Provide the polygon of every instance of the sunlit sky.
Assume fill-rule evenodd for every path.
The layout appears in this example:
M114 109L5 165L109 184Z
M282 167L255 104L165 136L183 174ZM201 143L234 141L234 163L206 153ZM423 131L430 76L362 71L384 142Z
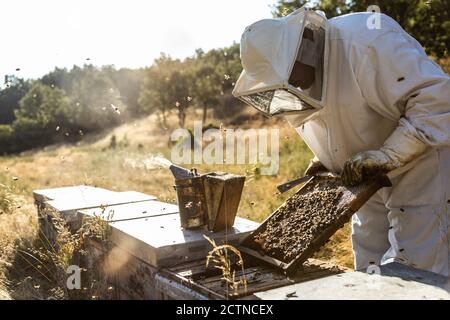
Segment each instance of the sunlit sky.
M57 66L70 68L75 64L91 63L97 65L113 64L117 67L129 67L133 68L148 66L161 52L165 52L176 58L182 58L193 55L196 48L209 49L231 45L234 41L239 42L240 36L245 27L257 20L271 17L271 6L276 0L171 0L167 1L145 0L12 0L0 2L0 84L3 84L4 74L12 74L26 78L37 78L52 70Z

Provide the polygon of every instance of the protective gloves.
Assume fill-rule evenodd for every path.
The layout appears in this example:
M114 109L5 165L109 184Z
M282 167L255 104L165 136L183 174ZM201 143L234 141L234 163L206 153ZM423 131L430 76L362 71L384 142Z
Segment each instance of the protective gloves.
M319 158L313 157L315 158L311 159L309 164L304 174L306 176L311 176L317 174L321 172L327 171L327 170L323 165L318 159Z
M419 139L420 133L415 130L406 120L402 119L399 125L379 150L365 151L357 154L346 162L342 174L343 184L352 186L357 185L369 178L381 174L385 174L395 169L402 167L422 155L429 147Z

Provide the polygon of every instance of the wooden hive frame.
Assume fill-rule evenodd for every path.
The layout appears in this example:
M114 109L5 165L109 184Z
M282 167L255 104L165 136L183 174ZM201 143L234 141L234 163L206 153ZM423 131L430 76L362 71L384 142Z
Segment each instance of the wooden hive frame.
M389 179L385 176L379 176L367 182L355 187L351 187L347 188L348 196L343 198L347 202L343 204L339 204L340 216L334 223L324 230L319 236L314 239L307 248L298 255L289 261L282 261L272 256L266 255L252 248L259 246L255 241L255 237L266 229L268 223L278 213L280 209L284 207L290 198L264 221L261 224L261 225L246 238L239 247L240 251L272 265L280 269L288 274L292 274L308 259L312 257L314 253L318 251L333 235L349 221L353 214L377 192L380 188L391 186ZM316 186L319 182L330 178L325 176L314 176L297 191L294 195L305 195Z

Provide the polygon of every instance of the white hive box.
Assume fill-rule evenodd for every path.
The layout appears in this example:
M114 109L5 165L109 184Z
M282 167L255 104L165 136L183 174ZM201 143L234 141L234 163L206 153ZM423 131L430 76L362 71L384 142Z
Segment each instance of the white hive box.
M178 214L179 210L178 205L157 201L156 199L151 201L144 201L108 206L103 208L99 207L87 209L78 210L76 214L76 219L79 220L85 216L93 217L94 216L100 217L106 221L112 222L144 219L144 221L151 217L162 216L172 214Z
M204 234L215 240L218 245L225 243L237 245L251 232L257 228L259 224L242 218L237 217L234 226L226 232L212 233L205 228L194 230L185 230L181 227L178 205L157 201L154 197L133 191L121 192L115 192L99 188L84 186L40 190L34 192L35 199L40 213L39 217L41 230L52 244L56 238L56 232L51 215L47 214L46 208L50 208L61 213L72 231L77 230L81 225L82 218L96 216L101 217L108 222L111 227L111 247L108 249L92 240L86 249L92 251L93 256L86 268L95 268L97 261L104 266L107 277L116 280L122 296L137 299L155 299L158 292L155 288L154 278L159 269L166 266L173 266L179 263L206 257L213 246L204 238Z
M79 186L75 186L56 188L36 190L33 193L34 199L38 202L44 202L50 200L54 200L58 198L67 197L86 197L84 196L94 197L98 195L103 195L106 193L112 194L115 192L104 189L95 187L81 185Z
M179 263L206 257L208 253L212 248L208 241L204 238L204 234L215 241L219 245L226 243L236 246L251 232L257 228L259 224L243 218L236 218L234 227L226 232L212 233L205 228L194 230L185 230L181 227L179 214L169 214L171 215L157 216L147 219L120 221L111 223L112 228L111 241L117 246L129 252L134 256L155 267L172 266Z
M121 204L142 202L155 200L156 197L133 191L121 192L116 192L100 188L85 186L78 186L74 187L69 187L34 191L34 195L36 202L40 205L40 209L50 209L55 210L62 214L67 222L72 222L76 219L78 210L84 209L104 207L108 207Z

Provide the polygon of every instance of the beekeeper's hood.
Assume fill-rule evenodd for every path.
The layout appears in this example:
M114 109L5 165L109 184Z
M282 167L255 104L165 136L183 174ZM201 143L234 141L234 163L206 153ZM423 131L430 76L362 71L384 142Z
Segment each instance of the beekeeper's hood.
M243 69L233 91L233 95L256 108L267 116L293 114L308 110L310 112L324 107L326 81L325 66L327 51L327 20L325 15L304 7L285 17L258 21L245 29L241 39L241 57Z

